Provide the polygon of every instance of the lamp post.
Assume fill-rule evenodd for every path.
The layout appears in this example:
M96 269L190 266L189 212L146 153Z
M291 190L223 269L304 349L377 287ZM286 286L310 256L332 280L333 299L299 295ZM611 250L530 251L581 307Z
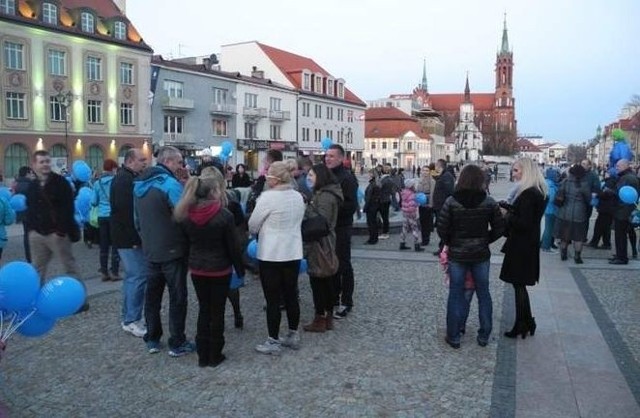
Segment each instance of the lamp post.
M604 151L605 149L604 144L602 140L601 133L602 129L600 125L598 125L596 129L596 138L600 147L601 152L599 153L599 157L600 161L599 162L602 169L603 171L604 169Z
M64 112L64 118L65 140L65 147L67 155L67 169L69 169L70 157L70 152L68 142L68 127L69 111L68 109L72 102L74 96L71 91L67 91L66 93L60 92L55 97Z

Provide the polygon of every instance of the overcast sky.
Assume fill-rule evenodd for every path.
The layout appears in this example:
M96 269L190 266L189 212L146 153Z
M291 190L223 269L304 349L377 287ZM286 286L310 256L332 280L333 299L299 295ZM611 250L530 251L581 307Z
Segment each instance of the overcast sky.
M437 1L415 0L325 0L317 2L294 0L211 2L203 0L127 0L127 15L156 54L174 58L217 53L223 44L256 40L271 46L312 58L334 76L344 78L349 88L365 101L385 97L394 93L409 93L421 81L423 61L426 57L429 92L435 93L462 93L467 70L472 92L493 92L495 56L500 44L504 15L506 11L509 40L514 56L514 93L519 133L543 135L548 141L581 142L594 136L596 127L616 120L621 109L633 94L640 94L640 0L455 0Z

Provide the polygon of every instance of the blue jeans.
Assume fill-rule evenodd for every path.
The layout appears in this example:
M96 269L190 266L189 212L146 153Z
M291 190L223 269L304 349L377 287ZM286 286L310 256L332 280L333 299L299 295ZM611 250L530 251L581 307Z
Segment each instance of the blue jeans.
M553 233L555 221L555 215L551 214L545 214L545 222L541 245L541 249L548 250L550 249L553 242Z
M145 290L149 273L148 264L144 256L141 248L133 248L129 249L118 249L119 256L124 266L124 271L125 275L122 288L123 297L122 316L122 320L125 325L139 321L142 317Z
M480 328L478 331L478 341L487 342L492 330L492 301L489 289L489 274L490 260L477 263L462 263L453 261L449 261L449 270L450 278L449 293L447 307L447 335L450 342L455 343L460 343L460 330L463 325L463 321L468 308L465 296L464 281L467 271L470 271L474 279L479 308L479 318Z

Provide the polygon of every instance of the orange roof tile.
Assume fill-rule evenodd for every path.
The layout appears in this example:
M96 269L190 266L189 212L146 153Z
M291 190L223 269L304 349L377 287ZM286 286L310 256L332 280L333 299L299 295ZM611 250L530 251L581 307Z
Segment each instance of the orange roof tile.
M365 110L365 120L369 121L380 120L402 120L415 121L417 120L399 109L395 107L371 107Z
M458 111L464 100L464 94L460 93L461 94L429 94L430 101L434 110L443 111ZM492 93L476 93L471 95L471 100L474 106L474 111L493 110L495 99L495 95Z
M398 138L410 131L414 133L419 137L425 139L431 139L430 135L422 129L421 125L415 119L398 109L391 107L384 107L380 108L370 108L365 111L365 138Z
M324 76L334 78L331 74L310 58L302 56L266 45L261 43L256 43L273 62L285 75L297 89L301 89L301 78L299 74L302 70L307 69L314 73L320 73ZM351 103L359 105L366 106L366 103L359 98L345 86L344 100ZM331 99L342 100L336 96Z
M541 152L541 149L530 141L526 139L519 139L517 142L517 146L520 151L523 152Z

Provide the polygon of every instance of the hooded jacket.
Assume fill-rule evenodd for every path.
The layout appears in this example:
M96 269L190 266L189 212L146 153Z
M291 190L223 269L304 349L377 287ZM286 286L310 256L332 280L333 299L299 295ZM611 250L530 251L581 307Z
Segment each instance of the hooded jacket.
M105 173L95 182L93 187L94 193L94 197L92 202L92 206L98 206L98 217L111 217L110 191L112 182L114 178L114 175L110 173Z
M446 200L439 213L437 223L437 231L443 241L449 248L449 261L477 263L489 260L491 255L488 245L501 237L505 230L505 221L495 200L483 191L465 190L458 190Z
M229 210L222 208L218 202L209 201L202 205L189 208L188 218L180 223L188 239L189 247L188 265L191 272L202 276L219 277L231 274L233 265L239 277L246 275L242 261L242 254L234 223L234 216Z
M169 169L162 164L158 164L145 170L134 182L134 220L141 237L144 254L151 263L162 263L180 258L186 255L186 239L182 229L173 217L173 210L181 196L183 188L177 179Z

